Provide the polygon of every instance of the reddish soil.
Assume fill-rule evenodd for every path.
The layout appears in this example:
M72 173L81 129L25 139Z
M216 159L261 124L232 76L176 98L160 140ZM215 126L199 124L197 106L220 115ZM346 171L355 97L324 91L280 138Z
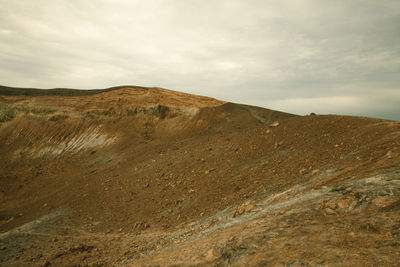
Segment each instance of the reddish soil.
M185 94L159 88L121 87L88 95L76 95L70 90L67 95L12 95L4 93L0 98L0 266L259 266L396 266L400 261L400 122L357 117L327 115L299 116L251 106L223 102L210 98Z

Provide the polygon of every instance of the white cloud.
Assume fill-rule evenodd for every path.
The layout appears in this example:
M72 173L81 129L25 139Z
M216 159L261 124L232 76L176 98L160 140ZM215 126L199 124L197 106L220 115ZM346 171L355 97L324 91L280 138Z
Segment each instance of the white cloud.
M285 99L268 101L263 103L258 103L261 105L268 106L274 109L279 109L291 113L295 113L305 115L314 112L320 114L336 114L347 115L349 114L361 116L381 117L383 116L389 119L397 119L399 107L398 107L400 96L400 90L396 89L390 90L379 90L379 95L361 95L318 97L300 98L287 98Z
M347 111L359 108L362 104L359 98L351 96L332 96L328 97L302 98L297 98L278 100L273 101L269 102L269 106L275 109L280 107L284 109L289 112L304 114L307 114L311 112L323 113L327 113L331 110L335 110L339 113L343 114L343 111Z

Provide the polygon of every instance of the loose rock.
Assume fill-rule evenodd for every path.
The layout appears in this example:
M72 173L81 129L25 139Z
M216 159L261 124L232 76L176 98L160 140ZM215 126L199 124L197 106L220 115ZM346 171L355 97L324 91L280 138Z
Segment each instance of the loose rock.
M277 121L274 122L269 125L271 127L275 127L279 126L279 122Z

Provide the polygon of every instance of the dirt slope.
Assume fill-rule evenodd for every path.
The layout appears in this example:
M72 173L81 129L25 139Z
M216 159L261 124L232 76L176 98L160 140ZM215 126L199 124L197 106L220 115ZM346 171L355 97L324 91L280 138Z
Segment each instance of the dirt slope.
M298 116L256 107L235 104L158 88L124 86L91 92L60 89L50 92L0 87L0 265L9 266L227 266L302 266L363 265L395 266L400 260L400 123L367 118L339 116Z

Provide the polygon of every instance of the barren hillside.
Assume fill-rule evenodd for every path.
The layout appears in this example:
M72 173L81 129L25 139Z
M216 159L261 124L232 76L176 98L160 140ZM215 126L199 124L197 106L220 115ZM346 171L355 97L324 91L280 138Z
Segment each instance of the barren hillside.
M327 115L299 116L251 106L229 103L206 97L196 96L158 88L123 86L104 90L85 91L64 89L44 90L0 87L0 266L305 266L396 266L400 261L400 122L357 117Z

